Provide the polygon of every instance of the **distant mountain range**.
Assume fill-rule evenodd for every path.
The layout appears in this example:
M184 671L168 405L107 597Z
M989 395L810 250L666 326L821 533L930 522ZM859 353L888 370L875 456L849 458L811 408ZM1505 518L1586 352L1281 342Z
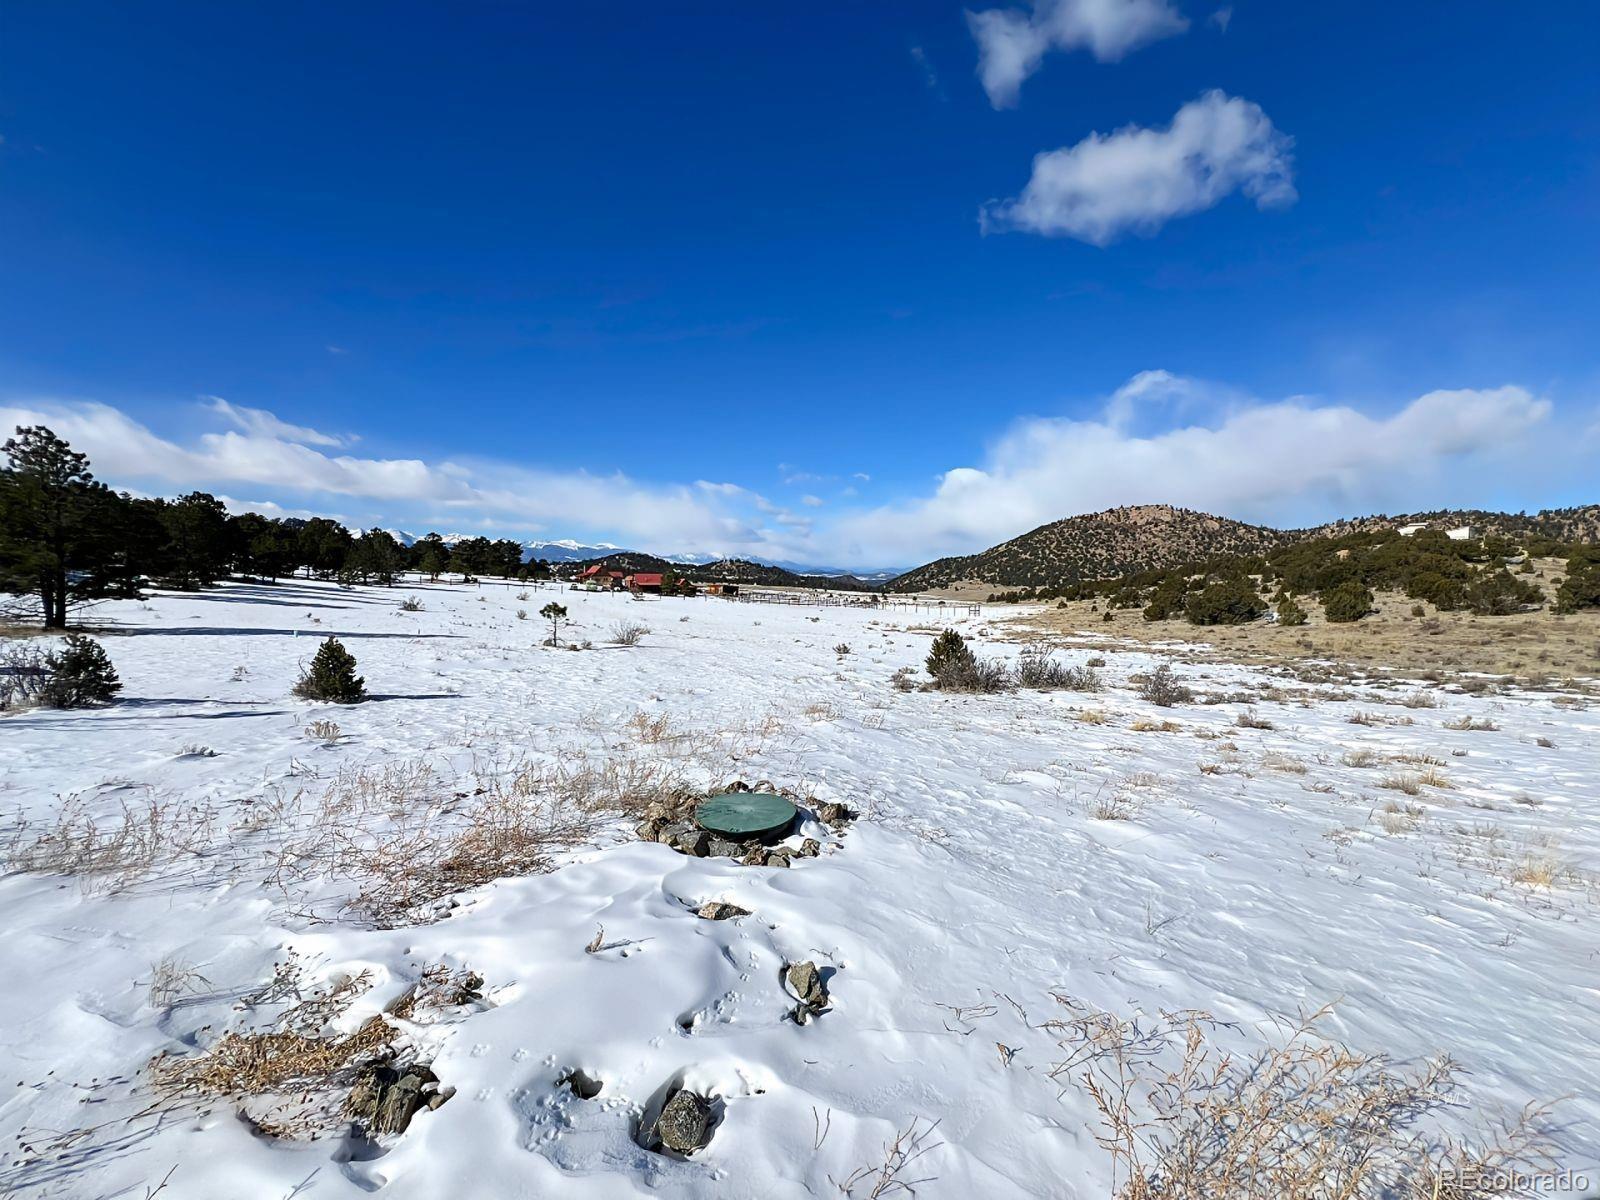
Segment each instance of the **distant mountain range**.
M1513 537L1542 536L1565 542L1600 542L1600 504L1543 511L1533 515L1461 510L1346 519L1307 529L1281 530L1165 505L1141 505L1116 508L1050 523L977 554L939 559L894 578L885 586L892 592L921 592L969 581L1001 588L1064 586L1082 580L1103 579L1225 555L1258 554L1304 539L1418 525L1444 530L1469 526L1477 532Z
M522 540L524 561L541 560L556 563L587 563L609 555L630 555L679 566L702 566L716 562L750 562L755 565L777 568L797 575L832 578L848 576L873 584L883 583L898 576L904 568L877 568L872 570L851 572L843 568L805 564L792 561L726 559L712 554L656 556L634 551L608 543L584 543L569 539ZM392 529L387 531L404 545L409 546L422 536L407 531ZM479 535L453 533L440 536L448 546Z
M661 572L673 567L692 580L726 582L771 587L823 588L832 590L877 591L881 584L846 573L835 575L796 572L779 566L742 559L719 559L697 564L674 562L657 556L631 551L619 551L574 564L571 573L576 574L576 568L599 565L627 572ZM567 569L560 569L557 574L568 574Z

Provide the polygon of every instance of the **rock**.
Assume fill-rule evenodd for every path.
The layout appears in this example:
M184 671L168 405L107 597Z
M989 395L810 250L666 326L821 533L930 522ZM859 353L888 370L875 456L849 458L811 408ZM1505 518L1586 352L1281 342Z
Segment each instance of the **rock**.
M662 1146L677 1153L690 1154L708 1144L710 1139L711 1108L707 1099L681 1088L669 1097L655 1125L655 1134Z
M765 865L767 854L766 850L759 845L747 850L740 860L742 865Z
M589 1075L581 1069L574 1068L560 1078L558 1083L566 1086L577 1098L588 1100L596 1098L602 1091L603 1083Z
M679 835L672 843L673 848L685 854L697 857L707 857L711 836L706 830L691 829Z
M773 851L766 856L765 861L765 866L772 867L788 868L791 864L790 858L788 854L778 851Z
M778 790L774 784L769 780L763 779L756 782L753 786L753 790L757 792L772 794L778 794Z
M736 858L742 856L746 851L741 844L712 833L710 837L706 856Z
M731 903L719 901L708 901L697 910L697 915L703 919L714 920L723 920L741 916L750 915L750 911Z
M429 1066L417 1065L401 1070L389 1065L379 1065L367 1069L358 1078L346 1103L346 1111L372 1134L398 1134L403 1132L417 1111L423 1107L435 1108L449 1098L437 1088L438 1080Z
M804 839L798 852L799 857L817 857L820 852L820 844L816 839L810 838Z
M686 821L674 821L663 825L658 832L656 840L662 844L673 845L677 838L693 829L692 824Z
M734 793L746 793L752 790L749 785L740 780L733 780L726 785L723 792Z
M797 1003L790 1014L791 1018L798 1025L806 1025L814 1013L812 1007L804 1003Z
M847 805L840 803L827 803L817 809L817 818L826 824L833 825L848 823L854 819L856 815Z
M786 980L790 988L803 1005L810 1007L814 1013L828 1006L828 997L819 970L814 962L805 961L790 965L786 972Z
M641 840L650 841L657 841L663 823L661 819L652 817L639 824L636 828L636 834Z

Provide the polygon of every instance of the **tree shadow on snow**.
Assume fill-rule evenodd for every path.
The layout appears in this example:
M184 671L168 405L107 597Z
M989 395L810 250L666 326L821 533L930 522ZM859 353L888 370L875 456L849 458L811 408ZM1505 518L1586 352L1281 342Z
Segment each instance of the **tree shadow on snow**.
M332 637L342 639L459 639L465 635L450 633L435 633L288 629L284 628L192 626L163 628L135 627L106 629L105 633L129 636L258 636L299 637L316 640Z

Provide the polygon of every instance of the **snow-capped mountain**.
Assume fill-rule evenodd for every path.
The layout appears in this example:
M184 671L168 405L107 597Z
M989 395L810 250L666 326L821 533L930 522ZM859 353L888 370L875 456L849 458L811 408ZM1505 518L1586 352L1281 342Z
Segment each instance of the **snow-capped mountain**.
M570 539L530 539L522 541L524 561L573 562L589 560L611 554L637 552L612 543L588 543ZM900 569L882 568L870 570L853 570L776 560L752 559L765 565L778 567L808 576L836 576L850 574L871 583L886 580L901 573ZM701 553L677 553L657 556L668 562L685 566L697 566L740 555ZM391 528L388 532L402 544L409 547L423 535ZM454 533L440 534L447 546L479 535Z

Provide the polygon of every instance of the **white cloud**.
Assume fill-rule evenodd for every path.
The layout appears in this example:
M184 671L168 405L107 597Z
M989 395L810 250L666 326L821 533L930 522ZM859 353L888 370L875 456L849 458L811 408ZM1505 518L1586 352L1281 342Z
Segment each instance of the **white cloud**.
M1035 0L1030 10L996 9L967 13L968 26L979 48L978 74L994 108L1014 106L1022 82L1036 71L1047 51L1086 48L1098 61L1113 62L1142 45L1184 32L1189 22L1165 0Z
M529 469L491 462L428 463L419 459L383 459L330 454L294 440L311 432L258 410L212 407L219 416L246 429L202 433L186 444L163 438L114 407L91 401L0 403L0 429L43 423L90 457L95 476L119 488L148 483L150 491L221 490L245 484L300 501L296 511L327 511L315 497L359 498L377 507L385 524L484 521L536 531L546 525L609 531L666 553L705 547L755 552L772 533L760 520L763 506L785 525L788 513L733 484L648 484L623 475Z
M932 495L912 502L853 514L830 531L841 554L847 546L859 561L898 561L912 545L927 557L978 550L1064 516L1130 503L1167 503L1285 527L1371 512L1482 505L1498 486L1526 486L1554 471L1560 437L1548 423L1553 405L1518 386L1428 392L1388 415L1371 416L1346 406L1301 398L1266 403L1231 400L1228 392L1163 372L1146 372L1109 398L1099 418L1036 418L1017 423L994 445L982 467L959 467L945 472ZM1131 407L1146 399L1177 397L1208 410L1201 419L1146 434L1130 430Z
M218 396L201 397L207 409L218 414L235 427L243 432L302 444L335 447L343 446L358 439L323 433L314 429L285 422L266 410L236 405Z
M810 507L821 507L825 503L823 499L815 495L809 494L801 495L801 503Z
M985 231L1013 230L1070 237L1103 247L1128 231L1151 235L1170 219L1210 208L1235 191L1241 191L1263 209L1291 205L1298 197L1292 182L1292 139L1275 128L1260 106L1212 89L1181 108L1165 129L1128 126L1109 134L1094 133L1075 145L1036 155L1029 182L1017 198L987 205L980 216Z
M1338 516L1447 507L1481 507L1574 494L1594 476L1600 413L1590 404L1555 418L1553 403L1519 386L1433 391L1379 412L1303 396L1265 402L1212 383L1153 369L1133 376L1088 416L1029 418L1007 428L979 460L944 471L931 491L870 508L842 493L796 513L739 484L724 481L646 482L618 473L531 469L483 459L444 463L335 454L258 431L203 432L181 442L164 437L110 405L78 401L0 402L0 432L20 424L46 424L90 456L97 475L112 485L168 495L198 487L224 496L230 509L280 514L345 514L357 524L416 529L478 528L510 535L586 536L663 553L708 553L877 567L975 551L1061 517L1128 503L1164 502L1281 526L1312 524Z

